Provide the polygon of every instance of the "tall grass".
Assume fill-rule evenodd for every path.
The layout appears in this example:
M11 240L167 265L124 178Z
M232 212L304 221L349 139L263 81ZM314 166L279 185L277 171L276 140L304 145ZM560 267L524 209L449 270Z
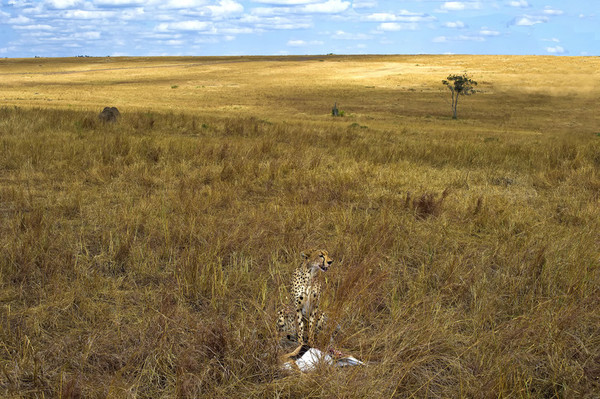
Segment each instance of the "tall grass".
M445 120L395 129L360 128L337 122L270 122L254 118L199 117L189 114L149 112L125 113L118 124L101 124L91 112L0 108L0 392L7 397L464 397L594 397L600 390L599 238L600 142L595 136L561 134L526 136L512 132L483 135L478 127L456 131L444 129ZM306 376L282 374L277 365L276 311L286 298L288 281L303 249L326 247L336 260L328 273L323 307L342 328L335 345L369 363L362 368L317 371Z

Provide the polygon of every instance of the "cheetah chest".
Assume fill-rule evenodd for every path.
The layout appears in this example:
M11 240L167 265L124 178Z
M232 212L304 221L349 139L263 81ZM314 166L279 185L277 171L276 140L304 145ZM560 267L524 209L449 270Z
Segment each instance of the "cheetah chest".
M294 296L296 300L296 304L301 308L302 316L308 318L317 307L318 309L318 303L320 295L321 286L319 282L313 280L308 273L298 273L296 277L296 289L294 293Z

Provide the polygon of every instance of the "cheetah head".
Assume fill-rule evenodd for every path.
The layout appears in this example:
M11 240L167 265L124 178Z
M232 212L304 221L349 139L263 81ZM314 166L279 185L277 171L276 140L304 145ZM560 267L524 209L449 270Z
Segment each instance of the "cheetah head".
M324 250L311 250L302 253L303 261L303 265L310 270L313 275L320 271L324 272L328 270L329 266L334 262L329 256L328 252Z

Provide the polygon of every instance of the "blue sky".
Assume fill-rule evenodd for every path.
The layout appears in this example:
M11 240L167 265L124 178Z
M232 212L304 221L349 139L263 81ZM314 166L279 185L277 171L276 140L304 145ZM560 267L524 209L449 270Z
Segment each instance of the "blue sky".
M344 54L443 54L447 53L480 54L600 55L599 0L512 0L448 1L426 0L95 0L0 0L0 57L66 56L85 55L94 56L215 55Z

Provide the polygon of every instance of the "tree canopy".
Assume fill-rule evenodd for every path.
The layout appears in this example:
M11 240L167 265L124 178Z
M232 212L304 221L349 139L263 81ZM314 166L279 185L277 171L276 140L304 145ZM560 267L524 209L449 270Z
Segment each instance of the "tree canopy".
M460 75L452 74L448 76L445 80L442 80L442 83L447 86L450 90L452 94L452 99L453 119L457 119L457 109L458 99L460 95L470 95L476 92L474 88L477 84L477 82L473 80L466 74Z

